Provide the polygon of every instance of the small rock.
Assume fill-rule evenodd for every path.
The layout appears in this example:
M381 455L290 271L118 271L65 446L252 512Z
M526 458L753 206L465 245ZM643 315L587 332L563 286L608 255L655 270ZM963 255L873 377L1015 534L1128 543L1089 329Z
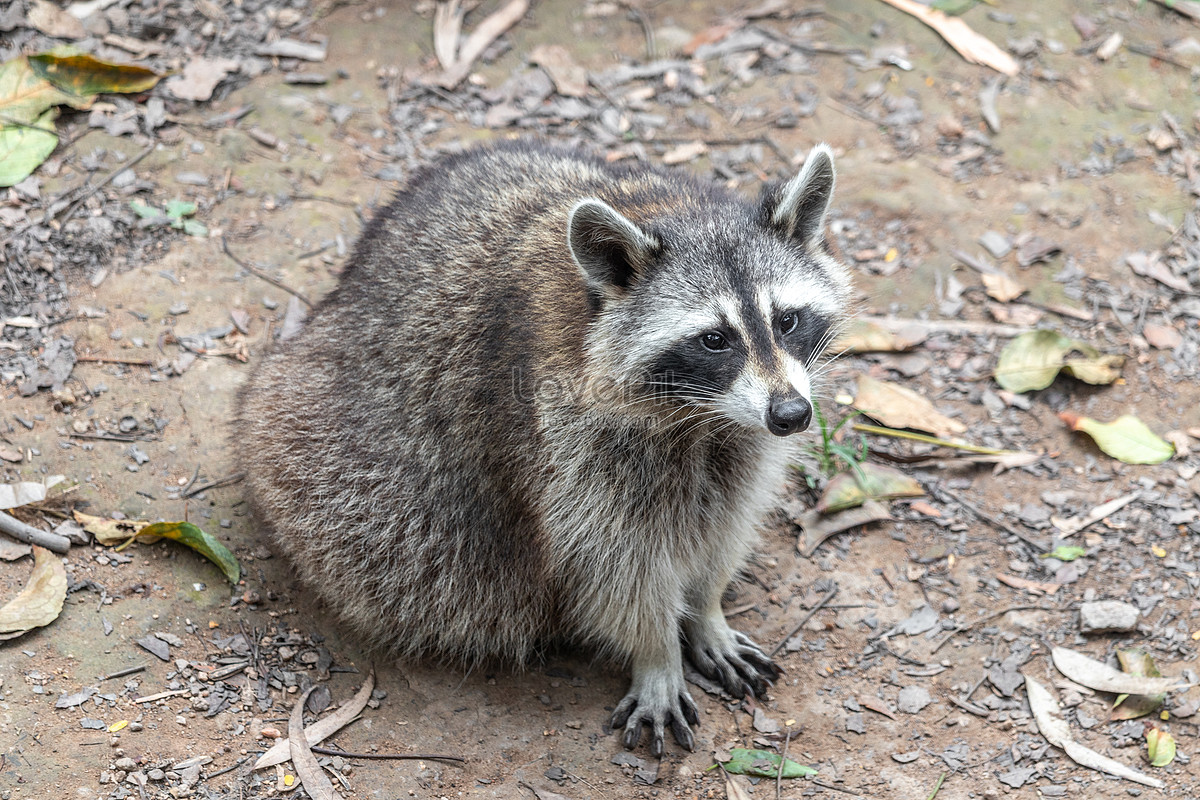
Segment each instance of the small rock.
M1080 607L1080 630L1084 633L1121 632L1134 630L1139 617L1139 611L1135 606L1117 601L1083 602Z
M897 699L897 709L905 713L914 714L919 712L932 702L932 698L927 690L920 686L907 686L900 690Z
M114 763L116 768L128 772L133 771L137 769L137 763L131 757L123 757L117 759Z

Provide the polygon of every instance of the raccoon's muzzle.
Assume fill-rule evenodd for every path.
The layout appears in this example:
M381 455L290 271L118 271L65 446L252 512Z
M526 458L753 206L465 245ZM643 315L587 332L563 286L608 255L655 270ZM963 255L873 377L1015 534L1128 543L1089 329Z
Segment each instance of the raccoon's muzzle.
M771 398L767 415L767 426L769 431L778 436L785 436L805 430L809 426L812 416L812 405L803 397L797 394L776 396Z

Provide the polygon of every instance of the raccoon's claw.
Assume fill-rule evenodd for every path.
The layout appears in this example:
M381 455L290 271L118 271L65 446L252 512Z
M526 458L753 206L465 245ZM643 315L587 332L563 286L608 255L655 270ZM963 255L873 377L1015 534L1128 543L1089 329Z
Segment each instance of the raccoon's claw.
M768 688L782 673L781 669L751 640L743 634L731 630L729 640L723 643L710 643L694 646L691 653L692 660L698 670L707 677L720 682L724 689L735 697L745 697L748 693L758 697L764 696Z
M622 700L612 714L610 724L613 729L623 728L622 741L627 750L635 748L641 739L644 725L650 728L650 751L653 756L662 757L664 750L665 731L668 726L677 742L688 751L693 751L695 746L694 737L689 724L699 724L698 710L689 693L685 690L678 692L673 701L669 698L653 698L654 692L641 692L632 689Z

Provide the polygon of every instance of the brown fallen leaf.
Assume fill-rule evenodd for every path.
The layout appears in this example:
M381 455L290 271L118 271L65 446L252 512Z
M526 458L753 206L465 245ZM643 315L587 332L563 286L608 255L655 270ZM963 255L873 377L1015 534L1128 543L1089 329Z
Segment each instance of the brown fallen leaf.
M860 506L824 516L814 509L806 511L793 521L803 529L797 543L797 548L802 555L809 558L828 537L840 532L876 521L892 519L887 506L878 501L870 500Z
M318 763L303 734L303 709L308 698L318 685L313 685L308 688L295 703L289 719L289 750L292 762L300 781L311 800L334 800L339 796L335 794L332 784Z
M897 720L895 714L891 711L883 700L873 696L863 696L858 698L859 704L863 707L885 716L893 721Z
M963 423L939 413L930 401L906 387L860 375L858 379L858 391L853 404L855 408L887 426L897 428L910 428L931 433L940 437L963 433L968 429Z
M8 603L0 609L0 640L11 639L19 636L31 629L48 625L61 614L67 591L66 571L60 558L48 550L33 546L34 567L26 587Z
M1148 695L1177 690L1188 686L1187 681L1176 677L1156 677L1126 673L1071 649L1056 646L1050 653L1056 668L1065 676L1076 683L1094 690L1119 694L1129 694Z
M557 92L561 95L573 97L585 97L588 89L586 69L574 61L569 51L561 45L540 45L531 52L529 58L530 62L542 67L549 75L555 85Z
M985 273L981 275L988 296L1000 302L1007 303L1023 294L1027 290L1024 286L1006 274L997 272L998 273Z
M910 509L926 516L935 517L942 517L941 511L927 502L922 500L915 500L908 505Z
M375 685L375 677L372 669L368 674L362 686L350 701L332 713L304 729L304 739L311 746L319 743L339 730L358 716L369 700ZM283 763L291 759L289 738L279 740L255 762L253 769L261 769Z

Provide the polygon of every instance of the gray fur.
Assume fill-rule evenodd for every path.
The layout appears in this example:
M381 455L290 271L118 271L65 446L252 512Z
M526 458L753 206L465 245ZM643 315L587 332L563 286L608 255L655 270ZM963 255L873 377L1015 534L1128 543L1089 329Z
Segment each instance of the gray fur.
M682 654L734 694L763 693L778 671L752 642L726 625L719 598L755 548L761 515L773 505L791 455L789 441L766 432L760 401L781 386L807 394L807 365L823 347L848 300L849 275L808 236L804 242L779 231L780 214L794 221L796 209L828 205L827 195L803 203L774 186L757 205L675 172L611 165L586 154L529 143L509 143L449 156L414 174L397 199L368 226L344 275L301 334L265 358L241 394L234 439L258 522L271 530L304 582L369 641L405 657L431 655L470 664L495 656L522 665L548 640L586 644L632 667L634 683L612 719L633 747L646 723L657 754L667 727L689 748L698 717L681 675ZM789 356L771 333L775 311L755 312L777 296L798 298L813 335L794 335ZM596 233L613 234L638 269L615 292ZM718 317L735 346L722 355L700 350L696 338ZM801 185L818 193L832 191L832 180Z

